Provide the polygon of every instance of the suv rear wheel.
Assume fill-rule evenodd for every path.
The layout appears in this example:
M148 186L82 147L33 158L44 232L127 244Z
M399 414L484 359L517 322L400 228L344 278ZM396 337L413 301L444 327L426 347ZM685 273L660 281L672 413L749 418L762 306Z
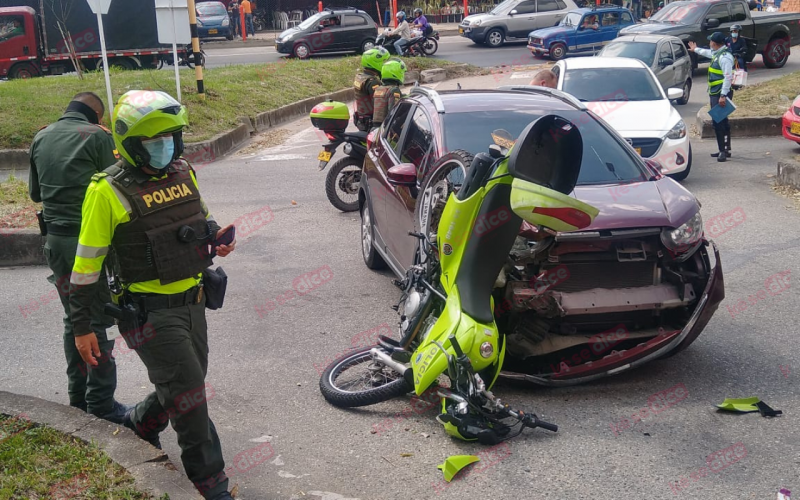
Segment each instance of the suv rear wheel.
M485 38L485 44L490 47L495 48L502 46L505 40L504 32L496 27L488 32Z

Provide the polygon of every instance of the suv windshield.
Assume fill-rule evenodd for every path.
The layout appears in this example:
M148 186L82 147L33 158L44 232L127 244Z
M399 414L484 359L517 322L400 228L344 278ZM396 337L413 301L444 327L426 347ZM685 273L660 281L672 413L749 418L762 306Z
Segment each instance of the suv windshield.
M648 177L645 173L644 166L636 160L635 155L627 150L622 142L596 121L589 113L576 110L564 110L555 113L577 125L582 135L583 143L583 159L578 181L578 185L601 184L645 181ZM487 150L492 141L491 132L500 127L507 131L516 139L525 127L542 114L541 112L508 110L448 114L444 114L444 134L446 149L450 151L461 149L474 153Z
M693 2L675 2L670 4L652 16L649 20L663 23L667 23L687 25L698 23L700 17L706 9L707 3Z
M304 21L298 25L298 29L305 30L309 28L318 24L321 19L328 15L327 13L317 13Z
M489 12L489 14L498 15L507 10L519 0L506 0L501 3Z
M663 99L659 84L646 68L592 68L588 69L573 69L565 71L563 90L584 102L620 101L650 101ZM619 84L624 81L624 85Z
M579 13L571 12L564 17L559 24L559 26L575 26L579 25L583 14Z
M655 57L656 44L648 42L640 42L620 41L618 42L612 42L602 49L600 56L605 56L634 58L643 61L647 66L651 66Z
M217 2L207 2L203 3L197 3L196 9L200 15L205 16L227 16L227 12L225 7L221 3Z

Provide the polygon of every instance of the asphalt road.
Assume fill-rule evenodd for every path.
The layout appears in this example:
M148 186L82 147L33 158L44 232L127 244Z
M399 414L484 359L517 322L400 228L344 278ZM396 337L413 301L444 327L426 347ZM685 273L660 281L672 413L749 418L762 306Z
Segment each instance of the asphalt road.
M715 148L711 141L694 140L695 165L684 185L700 198L705 221L738 208L745 214L745 222L718 237L728 296L704 332L688 350L672 358L584 386L555 389L499 384L494 392L514 406L538 412L540 417L561 425L558 434L529 430L489 456L481 446L452 441L434 419L434 410L413 413L407 398L348 412L331 407L319 394L317 369L350 346L355 335L397 319L390 307L400 296L389 275L366 269L360 254L358 215L338 213L324 198L324 175L315 168L320 139L304 119L283 127L290 136L283 145L230 156L210 165L196 165L203 196L219 222L251 221L249 231L239 227L239 246L229 258L217 260L231 277L224 309L208 313L211 355L207 382L214 388L209 407L221 437L226 463L242 466L231 477L243 499L420 499L424 498L551 499L573 498L656 499L771 499L780 488L799 489L800 401L797 389L800 360L796 319L800 299L794 286L732 313L729 308L764 289L767 277L787 270L793 278L800 270L800 211L770 189L777 158L798 153L798 147L780 138L734 140L732 161L719 164L707 155ZM47 268L0 269L0 388L67 404L58 301L51 299ZM119 373L118 399L129 404L142 399L153 387L136 355L125 350L118 355ZM727 397L757 396L785 414L778 419L718 413L713 406ZM650 396L683 383L689 395L671 407L624 430L619 424L648 405ZM484 463L476 472L445 487L436 465L453 454L483 454ZM333 277L312 291L259 314L256 308L292 289L297 279L327 265ZM740 442L725 469L705 470L707 458ZM260 446L273 449L275 456L248 469L247 450ZM161 435L166 450L180 468L175 434L169 429ZM461 81L465 88L494 86L491 77Z

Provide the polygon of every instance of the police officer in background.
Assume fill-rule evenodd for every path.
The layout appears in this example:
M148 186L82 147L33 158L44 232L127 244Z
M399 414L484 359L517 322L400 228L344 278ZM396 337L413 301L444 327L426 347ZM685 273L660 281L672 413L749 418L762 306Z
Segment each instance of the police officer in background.
M110 296L104 277L91 296L87 296L87 324L85 333L92 330L97 339L100 363L92 368L86 364L77 350L70 316L69 293L69 279L75 259L81 223L81 208L86 190L93 175L115 163L114 144L110 131L101 126L105 110L102 100L90 91L75 95L60 119L39 131L33 140L30 150L29 196L35 202L42 202L44 223L46 230L45 257L53 275L47 279L56 286L64 311L63 347L67 363L68 393L70 405L115 423L121 423L128 408L114 400L117 378L116 365L112 354L115 342L108 339L106 330L114 321L103 314L103 308Z
M734 93L731 89L733 74L734 60L725 43L725 35L720 32L714 32L709 38L711 50L697 47L696 42L689 41L689 50L701 56L711 59L711 63L708 70L708 90L711 108L717 105L725 107L728 99L732 99ZM718 145L718 152L710 155L716 157L718 162L725 162L727 158L731 156L730 127L728 117L719 122L712 120Z
M114 140L122 159L102 173L93 176L83 204L83 218L76 261L72 272L70 304L77 348L86 362L94 366L99 352L97 340L89 327L91 297L110 247L114 255L113 273L119 278L121 290L112 289L119 305L120 331L127 332L145 331L132 346L146 367L155 390L126 415L125 425L156 446L160 446L158 435L170 422L178 436L182 462L188 476L207 499L230 500L219 438L208 413L208 393L205 383L208 361L208 343L205 310L209 286L201 278L212 263L209 242L218 256L225 256L235 249L235 240L226 246L216 242L231 226L221 229L211 216L199 193L195 174L188 162L180 157L183 150L182 129L188 125L186 109L164 92L130 91L121 97L114 111L112 128Z
M407 69L405 63L397 59L392 59L383 64L381 75L384 85L379 87L375 90L374 101L374 106L375 112L373 118L373 127L379 127L390 113L394 106L402 97L400 86L403 85L405 73Z
M383 64L389 59L390 55L388 51L382 47L367 50L363 54L361 60L361 67L356 74L354 82L355 100L354 125L361 131L368 131L372 128L373 116L373 98L375 89L383 84L380 77Z

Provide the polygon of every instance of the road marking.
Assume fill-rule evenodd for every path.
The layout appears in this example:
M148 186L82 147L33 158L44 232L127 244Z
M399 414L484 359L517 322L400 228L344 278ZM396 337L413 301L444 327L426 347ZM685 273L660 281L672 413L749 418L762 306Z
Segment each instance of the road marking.
M295 160L306 159L311 158L307 155L289 154L276 154L274 155L265 155L256 159L259 161L272 161L291 160Z
M510 77L512 79L529 79L533 78L534 74L534 73L513 72Z

